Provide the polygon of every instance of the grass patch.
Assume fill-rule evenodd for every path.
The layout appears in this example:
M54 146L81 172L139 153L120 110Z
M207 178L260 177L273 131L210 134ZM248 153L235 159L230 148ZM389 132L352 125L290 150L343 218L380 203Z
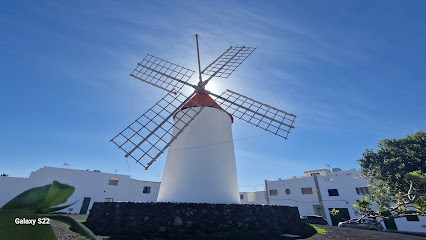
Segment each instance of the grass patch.
M317 233L316 229L312 226L308 224L304 224L302 225L298 226L300 227L293 228L288 232L289 234L298 235L302 237L303 238L307 238L316 234Z
M314 228L318 234L328 234L328 231L322 228L318 227L314 225L308 224L310 226Z
M81 219L77 220L78 222L82 223L86 222L86 219Z

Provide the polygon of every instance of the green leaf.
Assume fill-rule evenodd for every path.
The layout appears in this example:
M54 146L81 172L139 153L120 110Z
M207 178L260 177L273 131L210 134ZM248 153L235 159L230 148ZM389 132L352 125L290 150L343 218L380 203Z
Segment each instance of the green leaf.
M51 219L59 221L66 224L70 225L72 230L88 238L93 240L97 240L97 238L95 234L89 229L81 223L68 216L59 215L53 214L44 214L43 217L47 217Z
M63 206L53 207L41 210L39 213L45 214L47 213L51 213L67 208L76 203L77 201L76 202L66 205Z
M72 195L75 190L75 188L66 184L62 184L54 180L51 184L45 186L33 188L26 191L20 194L16 197L4 205L1 209L5 210L18 209L24 209L35 212L44 213L51 207L55 206L62 203L66 202L68 198Z
M20 194L5 204L1 209L5 210L20 209L34 210L38 209L38 206L42 204L42 203L46 197L50 187L50 185L45 185L47 186L33 188L26 191Z
M70 196L74 193L75 189L75 188L66 184L62 184L56 181L53 181L45 199L41 206L43 209L51 207L56 206L62 203L65 203Z
M333 210L329 210L330 215L335 216L337 216L339 214L340 210L332 209Z

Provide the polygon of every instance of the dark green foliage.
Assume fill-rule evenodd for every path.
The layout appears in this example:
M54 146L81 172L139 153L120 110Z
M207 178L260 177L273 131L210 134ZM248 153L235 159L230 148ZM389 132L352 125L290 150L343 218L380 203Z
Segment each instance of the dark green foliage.
M363 175L371 187L368 195L368 199L379 204L379 211L383 212L393 204L399 202L398 198L408 193L411 184L413 184L413 190L418 193L426 193L426 181L424 181L426 170L426 132L422 131L418 131L400 139L395 138L391 139L384 139L379 142L377 151L367 150L363 153L363 158L358 160ZM424 210L426 200L425 197L419 197L414 204Z
M394 138L392 139L384 139L379 142L377 151L367 150L363 153L363 158L359 159L358 161L361 167L362 174L367 177L367 180L373 180L388 183L391 194L396 194L399 192L406 192L409 188L409 184L405 178L408 173L420 170L421 172L426 173L426 132L420 131L411 134L401 139ZM417 191L422 192L426 192L426 184L416 187Z

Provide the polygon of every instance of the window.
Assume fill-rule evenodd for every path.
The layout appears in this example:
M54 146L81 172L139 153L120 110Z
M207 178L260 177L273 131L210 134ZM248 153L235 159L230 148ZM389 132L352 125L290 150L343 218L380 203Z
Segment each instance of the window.
M407 216L406 219L408 221L419 221L419 217L415 215L411 215L413 216Z
M105 198L105 202L113 202L113 198Z
M357 194L360 195L364 195L369 193L368 187L358 187L357 189L356 187Z
M108 185L112 185L117 186L118 184L119 178L113 177L112 176L109 180L109 181Z
M270 195L278 195L278 191L275 189L273 190L269 190Z
M286 189L285 192L288 196L291 192L290 189Z
M302 194L313 194L312 188L310 187L308 188L301 188Z
M323 179L325 179L325 181L333 181L333 178L329 177L327 177Z
M244 195L242 194L240 194L240 200L243 200L244 199Z
M150 194L151 187L147 186L144 186L143 191L143 193L148 194Z
M339 196L338 190L336 189L328 189L329 196Z

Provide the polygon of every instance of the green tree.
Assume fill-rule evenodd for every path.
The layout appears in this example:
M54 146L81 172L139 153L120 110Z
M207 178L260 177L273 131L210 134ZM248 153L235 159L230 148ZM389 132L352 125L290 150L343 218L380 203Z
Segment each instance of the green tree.
M419 131L400 139L395 138L391 139L384 139L379 142L377 151L367 150L363 153L363 158L358 160L361 167L362 175L367 181L370 187L370 192L367 198L357 202L354 206L361 213L365 215L388 218L393 218L411 215L426 215L426 132ZM372 212L369 201L377 202L379 210L376 213Z

